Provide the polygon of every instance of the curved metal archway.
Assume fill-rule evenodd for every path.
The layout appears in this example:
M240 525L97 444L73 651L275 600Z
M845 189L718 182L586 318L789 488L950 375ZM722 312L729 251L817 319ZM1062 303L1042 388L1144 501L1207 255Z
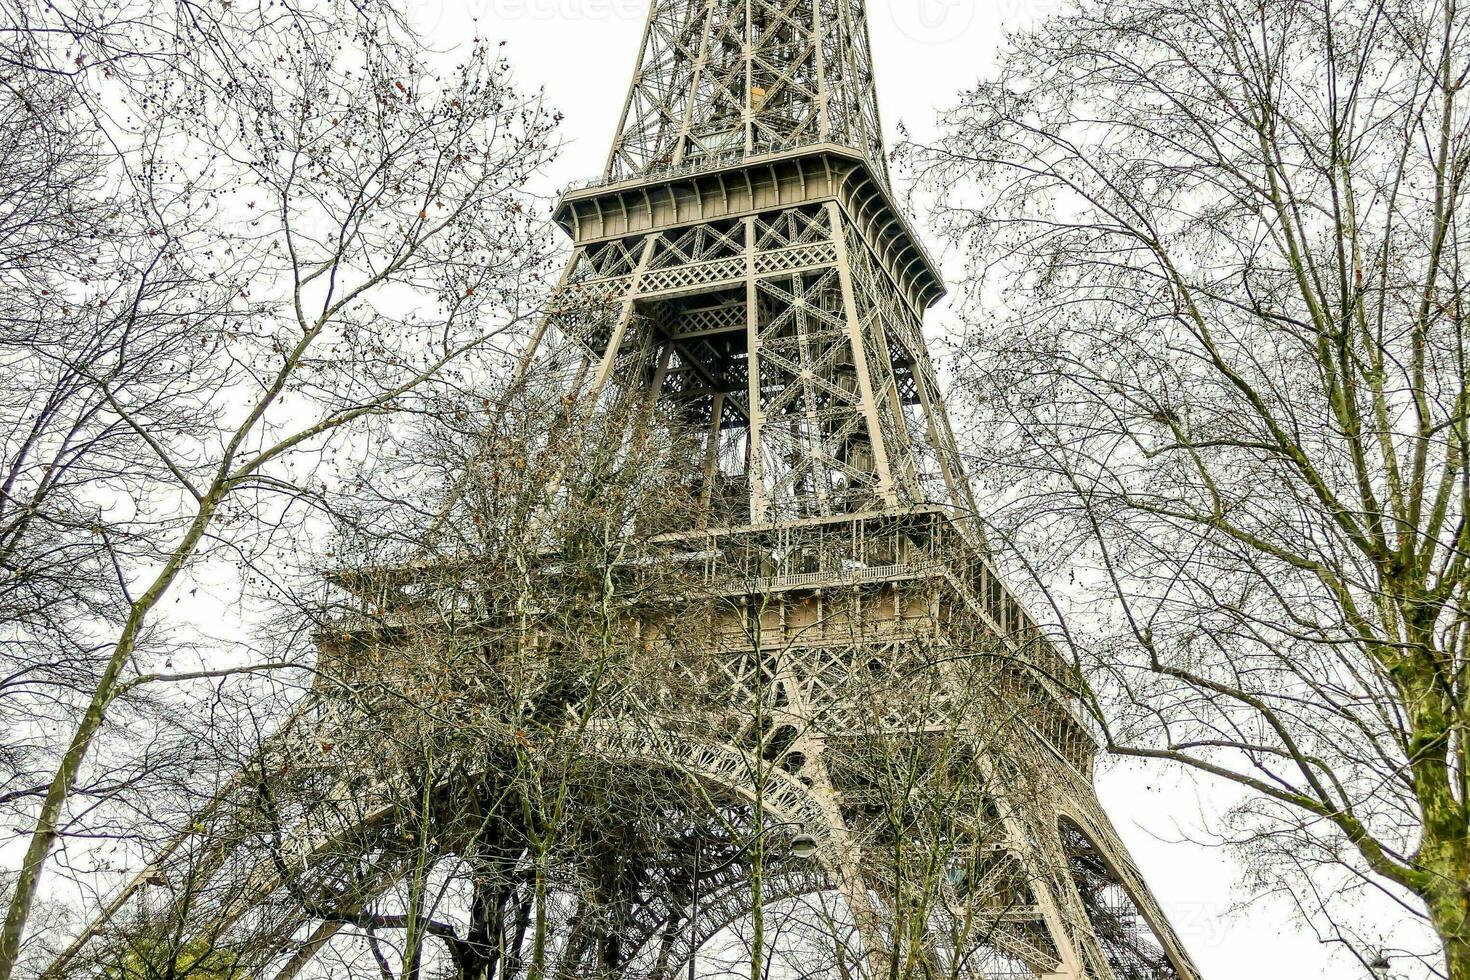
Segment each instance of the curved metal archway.
M1079 824L1064 816L1057 823L1068 872L1090 924L1116 980L1181 980L1188 975L1175 964L1160 935L1102 850Z

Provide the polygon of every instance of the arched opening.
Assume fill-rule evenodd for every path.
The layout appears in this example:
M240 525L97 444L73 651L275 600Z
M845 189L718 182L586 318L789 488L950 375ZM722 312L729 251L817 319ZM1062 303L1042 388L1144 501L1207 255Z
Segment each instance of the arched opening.
M1063 818L1058 822L1061 841L1070 874L1094 933L1117 980L1182 980L1182 975L1166 950L1156 931L1114 869L1091 838L1073 821Z

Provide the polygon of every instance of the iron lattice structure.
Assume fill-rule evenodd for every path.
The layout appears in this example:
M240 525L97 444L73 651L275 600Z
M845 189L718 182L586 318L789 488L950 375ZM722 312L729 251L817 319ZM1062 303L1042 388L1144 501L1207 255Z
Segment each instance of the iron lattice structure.
M753 0L737 3L720 0L656 0L651 8L640 59L603 181L640 180L664 172L829 143L853 148L885 179L883 147L866 19L862 6L843 0L792 3L785 0Z
M1094 746L1071 693L1071 670L1005 586L964 517L975 510L923 336L922 316L943 294L942 278L889 193L863 0L654 0L627 104L603 178L567 192L555 214L574 246L537 344L579 352L567 404L628 403L686 434L674 460L688 520L649 539L624 578L677 568L677 589L633 588L644 599L617 614L631 656L591 719L550 626L558 611L508 605L468 562L342 575L337 583L358 606L323 638L323 671L332 689L365 692L349 708L323 697L251 767L265 777L228 790L206 821L218 842L176 842L160 860L211 941L243 930L253 975L294 980L346 929L368 928L363 912L421 867L426 847L470 866L469 917L452 966L455 977L674 980L703 949L728 952L756 904L778 910L814 952L794 965L806 976L975 980L1196 980L1198 975L1098 804L1091 782ZM543 678L597 759L561 769L568 814L553 872L537 862L529 826L497 809L531 750L517 747L530 724L524 704L491 718L508 736L441 750L456 766L414 784L414 763L388 759L381 716L420 688L414 668L423 646L453 648L470 659L457 687L489 691L513 671ZM815 863L784 857L793 827L816 839ZM463 730L480 731L494 712L478 701Z
M886 975L907 944L925 947L928 975L1173 980L1196 974L1102 813L1091 786L1092 746L1064 689L1068 670L996 576L958 515L975 512L923 335L922 316L944 293L939 272L890 195L863 0L653 0L635 76L603 179L566 194L556 214L575 246L552 308L556 323L586 354L585 382L595 395L610 387L705 435L690 482L703 535L700 552L745 555L705 583L737 595L742 613L715 617L708 642L723 669L704 684L734 684L737 713L764 702L775 742L758 735L663 750L734 799L751 798L751 745L778 764L780 780L760 787L761 807L811 829L823 840L828 886L842 893L875 975ZM900 938L892 882L872 881L869 855L895 843L863 798L874 789L858 764L865 732L921 742L933 730L965 736L984 779L974 798L969 857L946 880L948 914L926 919L929 941ZM996 653L983 680L936 665L935 650ZM731 920L713 911L694 932L711 937ZM748 883L738 874L730 892L748 915ZM912 700L917 676L941 693ZM974 727L972 712L1011 720ZM979 699L944 696L978 687ZM885 687L874 675L908 683Z

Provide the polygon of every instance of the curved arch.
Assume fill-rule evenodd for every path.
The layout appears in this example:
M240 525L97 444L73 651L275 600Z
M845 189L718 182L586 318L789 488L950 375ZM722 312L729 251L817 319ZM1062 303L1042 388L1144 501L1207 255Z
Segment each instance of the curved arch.
M1159 927L1143 910L1134 895L1102 848L1080 822L1064 815L1058 819L1058 832L1067 871L1092 931L1116 980L1185 980L1193 975L1178 965Z
M279 828L276 840L263 844L271 853L260 854L240 837L222 832L230 843L217 860L188 870L228 892L225 904L191 920L188 931L216 935L239 930L239 940L258 948L259 960L270 965L272 977L290 978L298 974L341 928L325 927L301 937L295 927L306 920L294 895L284 890L286 875L309 873L331 879L344 850L355 853L364 845L356 839L368 835L381 847L390 837L392 806L373 800L370 804L352 809L327 807L327 812ZM703 784L714 796L755 805L758 798L749 783L751 770L759 764L746 750L721 740L658 728L637 731L619 726L592 726L587 749L621 765L667 770ZM776 767L766 772L759 803L769 821L799 824L819 843L819 863L801 872L782 869L771 883L773 901L828 887L840 892L852 904L869 894L860 883L856 847L842 824L797 775ZM676 909L660 909L645 929L637 932L629 955L653 955ZM726 913L719 901L723 890L714 891L695 940L696 948L726 926L734 912ZM688 960L689 935L682 928L674 933L662 957L672 964ZM252 911L268 904L279 914L264 922L244 922ZM353 797L347 785L338 785L326 794L330 803ZM728 895L745 902L737 882ZM870 928L867 943L876 950L877 933ZM380 889L392 883L387 874L376 883ZM861 919L865 909L854 908L854 915Z
M701 950L716 937L750 913L749 883L742 877L708 896L708 904L701 903L700 919L691 936L685 907L667 910L655 925L642 931L631 945L635 946L628 958L630 964L646 957L657 941L665 938L671 925L677 928L665 949L659 952L665 971L671 974L675 964L687 964L689 956ZM797 869L778 869L777 873L769 877L763 891L765 905L770 905L827 890L830 885L808 871ZM649 976L660 976L656 969Z

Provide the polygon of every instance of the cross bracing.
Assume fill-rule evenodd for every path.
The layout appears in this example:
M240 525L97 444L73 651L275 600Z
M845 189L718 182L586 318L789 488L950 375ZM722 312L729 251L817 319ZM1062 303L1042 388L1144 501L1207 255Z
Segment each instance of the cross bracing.
M913 954L955 980L1174 980L1193 976L1131 864L1090 793L1091 743L1059 693L1016 665L1035 662L1056 679L1067 671L979 553L969 550L942 510L797 521L739 533L677 532L652 540L669 563L623 566L628 595L647 595L644 579L679 569L678 587L662 607L631 606L618 632L639 652L601 703L581 745L587 759L568 785L577 830L544 886L551 934L548 969L567 978L676 980L701 948L714 948L750 914L750 868L739 860L710 872L697 918L691 916L691 846L704 848L712 868L750 839L759 824L799 826L816 836L822 857L816 865L793 865L773 835L761 896L789 918L836 906L849 976L884 977L889 956ZM442 857L476 862L477 889L510 911L527 899L530 867L522 848L485 853L485 800L499 792L503 747L493 742L432 782L427 813L404 809L415 777L383 754L377 708L391 713L401 694L394 676L441 645L482 651L484 678L501 677L529 627L498 580L466 562L344 572L338 582L360 605L323 636L323 700L284 733L210 819L213 858L164 862L172 882L201 881L188 909L212 935L237 937L242 949L277 951L251 963L260 976L292 980L352 922L350 911L402 886L426 835ZM948 868L923 904L923 929L898 928L898 910L915 907L913 896L894 890L893 850L914 846L893 832L895 794L883 783L897 767L912 774L903 798L948 800L916 833L940 833ZM499 966L513 980L528 975L514 915L494 926L494 948L518 950ZM1080 889L1065 871L1079 846L1059 830L1062 814L1094 842ZM1121 875L1097 885L1099 859ZM1117 898L1125 890L1142 898L1121 912ZM532 642L527 649L553 658L556 647ZM346 688L367 702L331 697ZM554 631L555 609L538 613ZM1164 930L1151 947L1148 926Z
M607 181L649 177L703 163L727 161L819 143L834 143L857 151L887 180L864 3L858 0L659 0L652 5L635 76L604 176Z
M881 505L962 504L959 457L941 403L916 312L898 297L862 231L834 200L593 243L579 247L553 309L563 331L583 343L591 354L621 365L607 375L648 385L661 378L659 398L689 424L719 441L733 424L745 434L735 459L716 452L720 467L701 474L708 485L731 477L750 498L738 508L752 521L847 513ZM624 310L640 330L619 329L605 313ZM634 336L644 344L631 361L627 345Z

